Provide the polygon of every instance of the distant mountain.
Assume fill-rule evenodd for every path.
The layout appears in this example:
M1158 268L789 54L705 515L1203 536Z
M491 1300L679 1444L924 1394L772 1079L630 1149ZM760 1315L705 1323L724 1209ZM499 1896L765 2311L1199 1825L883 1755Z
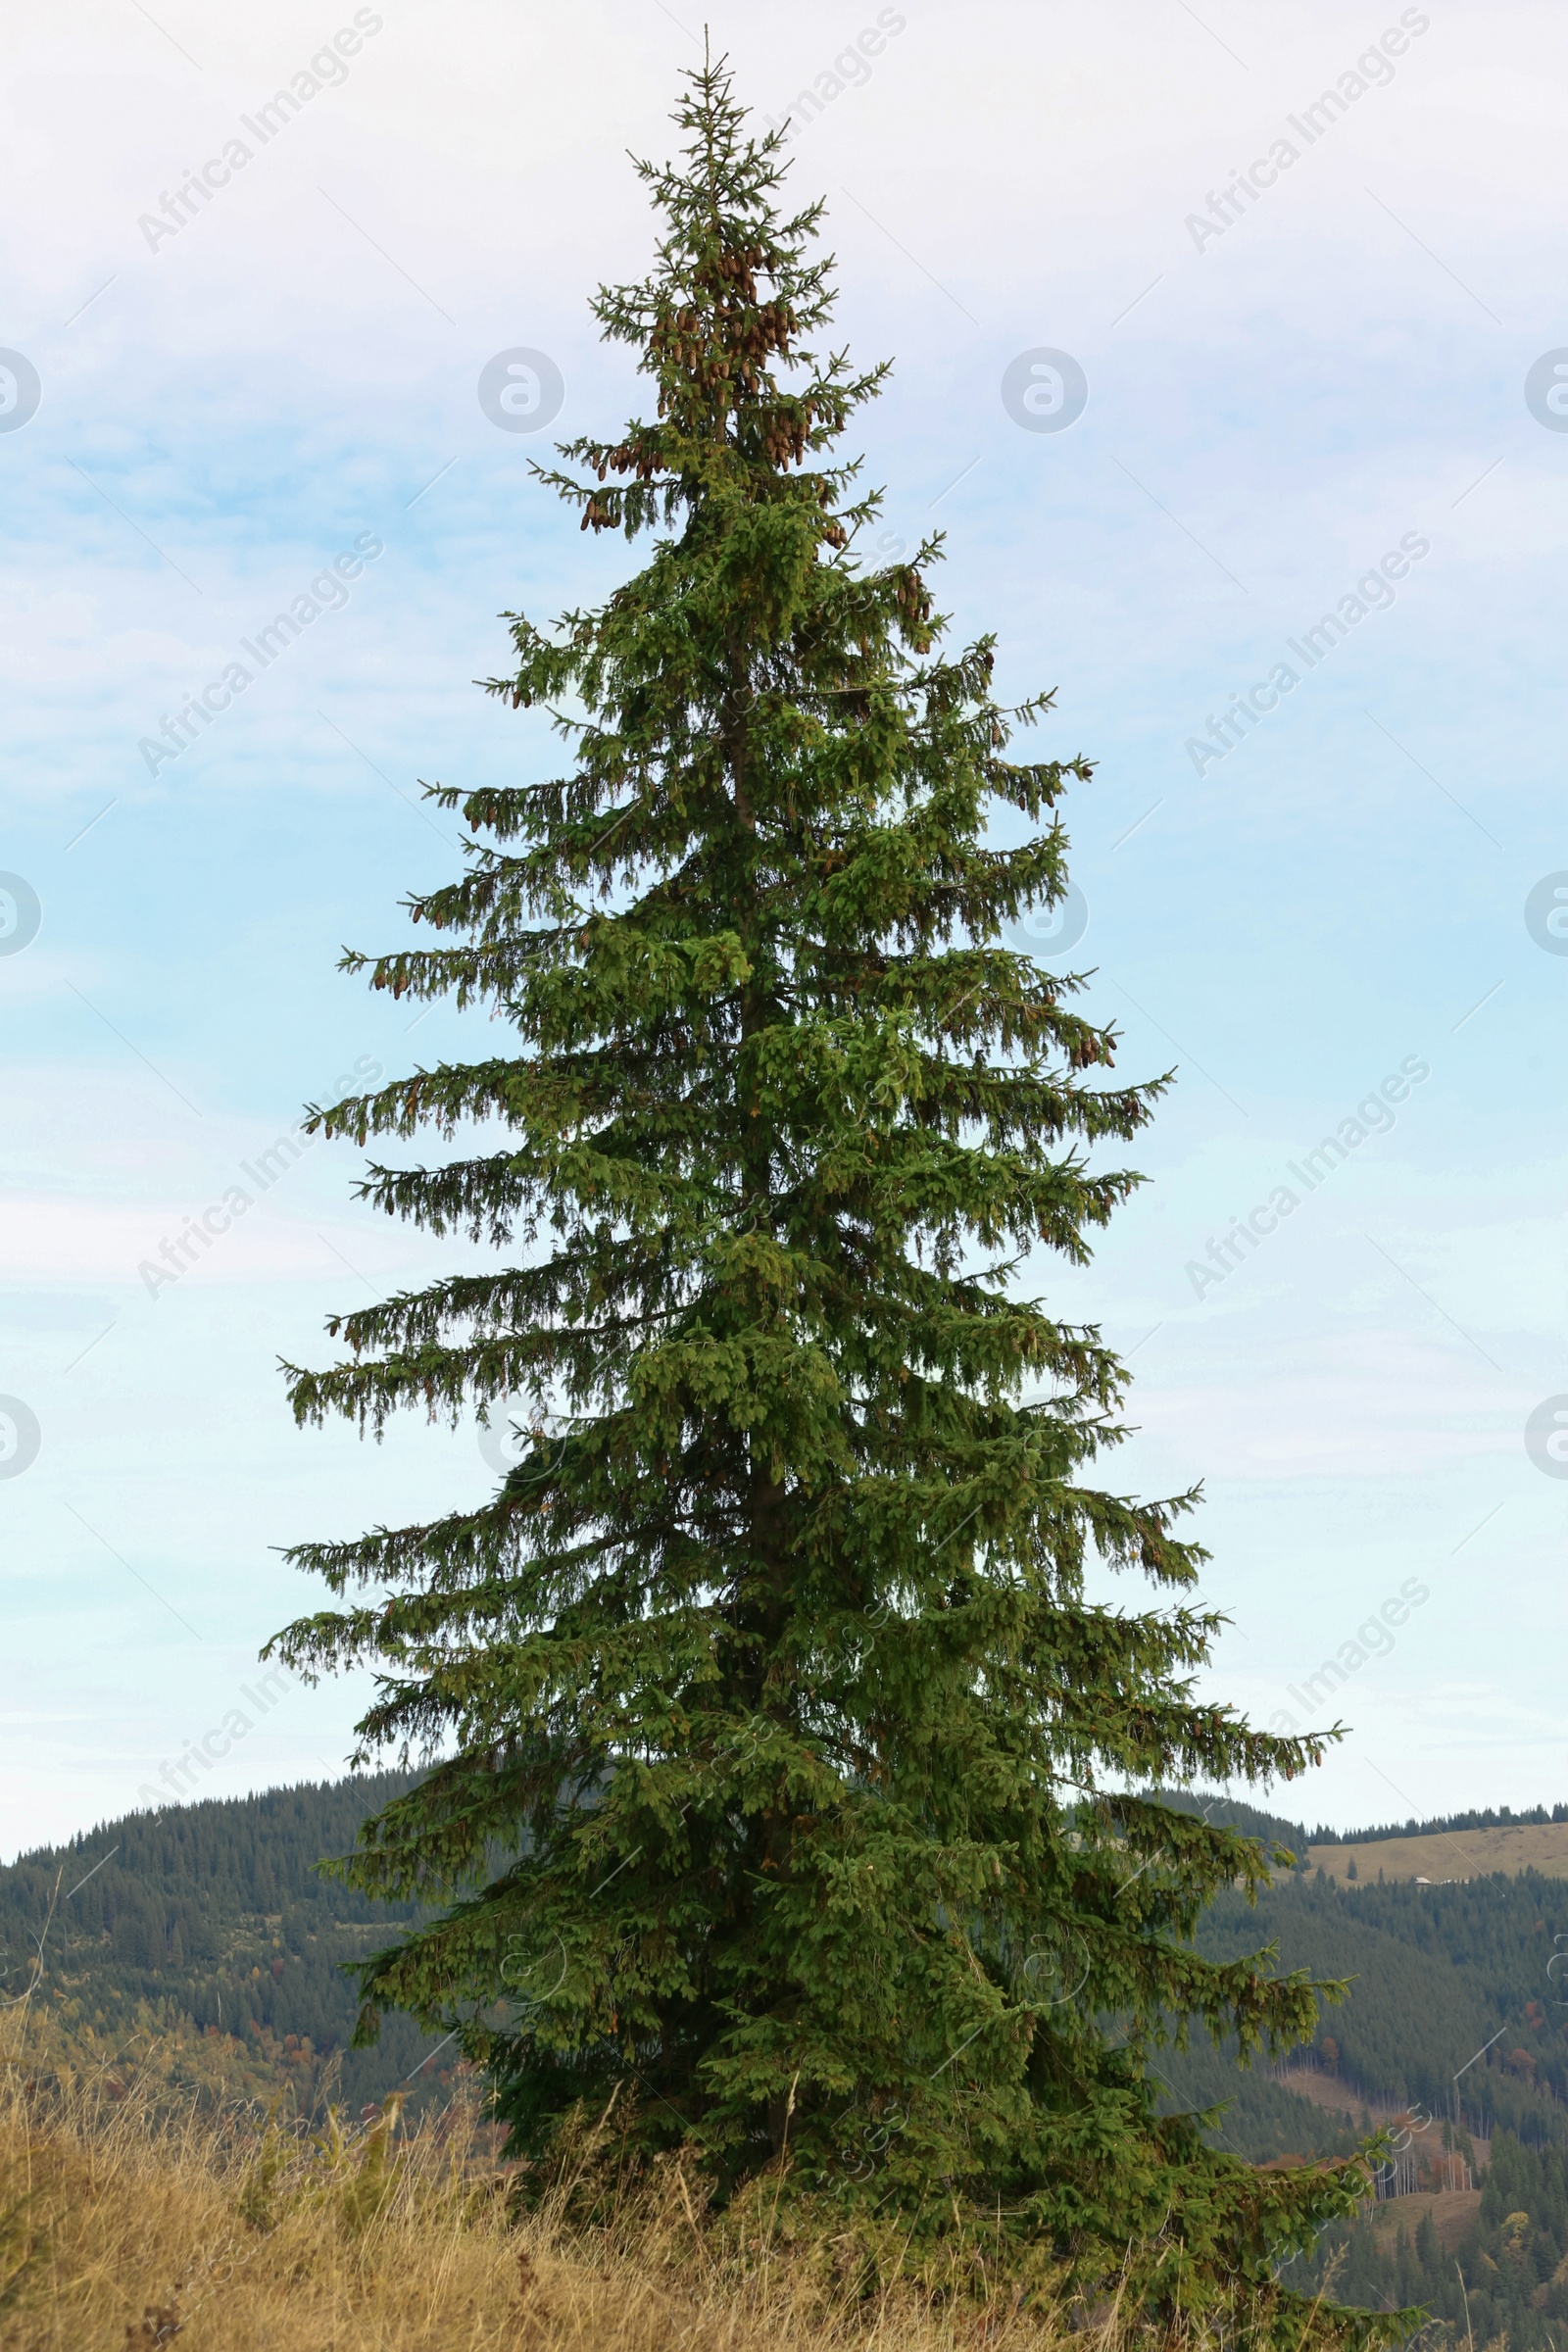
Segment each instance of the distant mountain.
M1199 1815L1218 1827L1233 1829L1248 1837L1284 1845L1294 1853L1298 1867L1304 1867L1310 1839L1304 1825L1221 1793L1164 1788L1149 1791L1167 1807Z
M1416 1838L1471 1830L1507 1829L1568 1823L1568 1803L1559 1802L1548 1808L1543 1804L1517 1813L1505 1805L1495 1809L1474 1810L1423 1821L1412 1818L1403 1823L1341 1832L1320 1826L1312 1836L1312 1845L1346 1845L1353 1843L1376 1842L1397 1838Z
M1330 2230L1289 2273L1293 2285L1314 2288L1332 2272L1336 2297L1375 2309L1423 2305L1448 2327L1450 2340L1517 2352L1558 2352L1568 2318L1568 1987L1559 1961L1568 1946L1568 1882L1530 1869L1444 1885L1336 1881L1319 1869L1283 1875L1250 1909L1238 1893L1224 1894L1205 1915L1197 1940L1207 1955L1225 1959L1274 1944L1278 1968L1349 1981L1347 2000L1324 2010L1301 2074L1244 2069L1206 2043L1160 2058L1171 2108L1229 2102L1215 2135L1255 2163L1343 2152L1376 2121L1395 2129L1396 2154L1383 2184L1387 2199L1353 2227ZM1479 1836L1551 1818L1541 1808L1535 1816L1461 1817L1456 1826ZM1328 2103L1339 2091L1349 2115Z
M1568 2005L1546 1969L1568 1936L1568 1883L1533 1872L1428 1887L1407 1882L1342 1888L1317 1872L1280 1879L1250 1909L1236 1892L1223 1895L1206 1913L1197 1940L1206 1955L1226 1959L1275 1943L1279 1969L1305 1969L1317 1978L1350 1980L1345 2003L1323 2009L1308 2063L1335 2073L1374 2105L1397 2107L1415 2101L1486 2137L1499 2126L1533 2146L1568 2146ZM1161 2066L1176 2099L1195 2103L1209 2090L1213 2073L1195 2053ZM1261 2076L1241 2071L1228 2131L1251 2154ZM1316 2151L1333 2120L1318 2111L1315 2127L1302 2115L1299 2153ZM1260 2157L1286 2152L1270 2144L1256 2148Z
M395 2012L385 2017L377 2048L349 2050L358 2003L340 1964L393 1940L417 1914L412 1906L374 1903L316 1871L318 1861L351 1851L360 1823L417 1776L382 1774L128 1815L64 1846L40 1849L0 1870L0 1958L5 1995L14 1998L38 1972L32 2005L47 2028L98 2055L107 2068L154 2048L173 2083L266 2098L287 2084L302 2110L325 2092L356 2108L408 2082L416 2099L442 2096L453 2054L422 2066L440 2044Z

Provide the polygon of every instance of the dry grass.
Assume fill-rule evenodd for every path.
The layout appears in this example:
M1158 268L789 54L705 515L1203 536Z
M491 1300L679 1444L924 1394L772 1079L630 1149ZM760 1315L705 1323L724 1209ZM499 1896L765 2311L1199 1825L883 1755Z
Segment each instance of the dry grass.
M1372 2226L1389 2252L1400 2227L1405 2229L1412 2240L1423 2217L1430 2214L1445 2252L1454 2253L1479 2219L1482 2191L1478 2188L1467 2190L1450 2190L1396 2197L1381 2202L1373 2209Z
M563 2178L541 2209L519 2220L486 2128L462 2105L404 2138L394 2104L354 2130L241 2130L234 2114L172 2114L149 2096L108 2097L105 2075L47 2065L14 2040L0 2100L0 2352L119 2352L178 2342L179 2352L1042 2352L1065 2333L1036 2307L1017 2310L1007 2289L944 2313L909 2293L867 2299L845 2292L857 2259L851 2240L806 2250L769 2240L765 2206L757 2207L741 2234L708 2222L678 2166L613 2203L607 2219L574 2221L573 2181ZM1073 2340L1097 2352L1098 2328Z
M1480 1878L1495 1872L1514 1876L1532 1868L1550 1878L1568 1878L1568 1822L1448 1832L1347 1845L1313 1845L1307 1854L1310 1866L1323 1868L1345 1886L1349 1861L1356 1863L1359 1885L1375 1884L1381 1869L1387 1881L1406 1881L1421 1875L1435 1882Z

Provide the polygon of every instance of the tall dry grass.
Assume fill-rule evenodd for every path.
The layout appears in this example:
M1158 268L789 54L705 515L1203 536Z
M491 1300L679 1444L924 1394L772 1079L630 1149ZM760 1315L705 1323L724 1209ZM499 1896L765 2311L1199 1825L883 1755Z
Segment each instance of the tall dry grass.
M615 2187L612 2126L586 2134L535 2209L522 2216L477 2107L462 2102L405 2135L395 2099L352 2128L331 2114L318 2128L276 2121L260 2133L250 2113L171 2109L166 2100L104 2068L72 2063L36 2021L12 2034L0 2097L0 2352L122 2352L177 2342L186 2352L1042 2352L1064 2332L1037 2306L1018 2308L1015 2290L976 2278L963 2304L944 2311L910 2290L869 2295L854 2238L790 2243L770 2231L765 2183L742 2224L710 2220L687 2173L675 2162ZM1096 2352L1099 2330L1074 2342Z

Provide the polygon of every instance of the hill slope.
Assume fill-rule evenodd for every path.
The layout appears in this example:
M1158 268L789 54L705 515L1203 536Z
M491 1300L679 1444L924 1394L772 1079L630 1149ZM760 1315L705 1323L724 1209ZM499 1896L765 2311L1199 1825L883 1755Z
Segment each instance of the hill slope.
M9 1996L25 1984L43 1939L36 2000L59 2025L112 2046L136 2028L232 2046L224 2063L243 2064L255 2085L285 2079L313 2096L335 2061L341 2097L358 2106L400 2084L437 2045L403 2017L388 2015L377 2050L349 2052L357 2000L340 1965L392 1938L416 1915L411 1907L373 1904L316 1870L319 1859L349 1851L362 1819L414 1777L383 1774L136 1814L0 1869L0 1965ZM1226 1896L1206 1916L1199 1941L1216 1957L1277 1943L1280 1966L1355 1980L1348 2003L1326 2013L1310 2062L1335 2070L1374 2107L1422 2099L1483 2132L1499 2123L1535 2145L1568 2141L1568 2010L1545 1972L1568 1929L1568 1888L1532 1871L1430 1887L1372 1880L1374 1847L1360 1845L1361 1873L1353 1885L1301 1869L1283 1875L1253 1909ZM1222 2133L1253 2161L1339 2151L1348 2144L1344 2118L1259 2071L1242 2072L1207 2045L1166 2058L1172 2105L1231 2104ZM1172 1800L1304 1854L1304 1826L1227 1798L1166 1792ZM1516 1823L1462 1833L1475 1862L1513 1859L1522 1832ZM433 2066L416 2085L433 2090L448 2068ZM1551 1824L1524 1832L1534 1839L1568 1834ZM210 2077L220 2054L205 2052Z
M0 1870L0 1954L5 1995L13 1999L36 1977L30 2007L51 2026L111 2062L151 2045L179 2052L172 2079L203 2089L265 2097L286 2084L303 2110L326 2088L356 2110L411 2077L439 2045L403 2016L387 2017L376 2049L349 2051L358 2001L340 1964L390 1940L416 1913L409 1906L375 1904L316 1871L318 1860L350 1851L360 1821L415 1777L385 1774L132 1814L61 1847L40 1849ZM438 2095L449 2070L436 2063L415 2078L416 2094Z
M1377 1839L1313 1840L1307 1860L1345 1884L1423 1877L1433 1883L1470 1880L1499 1873L1513 1875L1532 1868L1546 1877L1568 1878L1568 1821L1479 1827L1421 1826Z
M1418 2099L1485 2133L1497 2124L1535 2144L1568 2144L1568 2005L1556 2006L1561 1987L1546 1975L1561 1936L1568 1940L1568 1886L1532 1872L1446 1886L1418 1886L1409 1882L1343 1887L1316 1874L1278 1882L1250 1911L1238 1895L1223 1896L1206 1915L1198 1939L1206 1953L1229 1957L1275 1942L1281 1966L1352 1982L1344 2005L1324 2009L1315 2042L1316 2062L1337 2070L1370 2099L1397 2105Z
M1442 1847L1455 1834L1446 1825L1409 1825L1397 1867L1377 1884L1379 1845L1357 1839L1330 1849L1334 1860L1358 1859L1354 1881L1315 1868L1283 1876L1250 1910L1238 1895L1225 1896L1204 1917L1199 1942L1216 1957L1276 1945L1279 1966L1350 1981L1344 2004L1324 2009L1304 2078L1312 2102L1263 2071L1241 2072L1211 2049L1170 2055L1163 2069L1175 2106L1231 2098L1219 2131L1253 2161L1330 2151L1369 2122L1392 2122L1398 2153L1385 2189L1424 2192L1392 2195L1352 2229L1329 2231L1292 2282L1320 2285L1333 2265L1333 2293L1347 2302L1391 2309L1422 2304L1443 2324L1446 2340L1526 2352L1559 2352L1568 2317L1568 1985L1556 1961L1568 1946L1568 1886L1550 1870L1561 1824L1459 1824L1470 1874L1462 1883L1416 1885L1422 1846Z

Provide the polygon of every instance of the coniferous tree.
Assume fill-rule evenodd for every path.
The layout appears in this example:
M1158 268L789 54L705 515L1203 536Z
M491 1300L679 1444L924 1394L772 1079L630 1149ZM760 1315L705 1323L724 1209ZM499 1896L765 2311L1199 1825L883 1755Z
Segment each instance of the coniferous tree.
M594 306L658 390L655 418L561 451L577 471L545 473L590 529L662 530L646 568L550 633L511 614L515 666L491 692L555 714L571 761L557 781L434 796L478 834L466 876L411 904L444 945L345 961L391 994L489 1004L516 1033L510 1051L429 1070L316 1114L318 1130L365 1141L493 1125L482 1144L432 1167L372 1165L362 1191L389 1213L496 1246L506 1261L332 1320L346 1359L290 1376L300 1421L533 1403L528 1450L482 1508L295 1551L343 1603L289 1627L275 1646L307 1671L373 1661L381 1687L361 1727L365 1754L401 1745L440 1761L367 1826L347 1871L361 1887L448 1906L363 1973L368 2034L380 2004L462 2028L524 2151L619 2085L635 2142L692 2151L726 2199L770 2168L790 2197L839 2199L852 2227L929 2268L977 2216L995 2244L1093 2294L1116 2279L1166 2320L1229 2307L1264 2341L1371 2327L1290 2299L1273 2267L1360 2193L1355 2167L1263 2175L1208 2145L1196 2118L1157 2116L1157 2046L1189 2024L1271 2049L1311 2032L1309 1981L1200 1958L1189 1938L1213 1891L1267 1877L1262 1846L1132 1789L1299 1774L1318 1743L1265 1737L1192 1690L1219 1620L1183 1600L1203 1553L1173 1532L1194 1497L1130 1501L1083 1475L1118 1436L1124 1370L1094 1328L1070 1328L1020 1292L1020 1261L1037 1248L1074 1261L1140 1179L1098 1158L1141 1128L1162 1084L1110 1084L1115 1038L1073 1007L1080 987L1004 944L1009 923L1066 889L1058 797L1086 760L1009 760L1008 737L1051 704L997 705L991 637L947 658L927 577L940 543L879 569L855 555L877 504L828 453L880 378L815 347L831 305L816 206L783 217L776 140L750 141L723 67L706 67L680 109L685 164L638 167L665 220L652 274ZM1138 1613L1090 1597L1105 1566L1150 1577L1168 1602ZM1010 848L988 830L998 809L1036 828Z

